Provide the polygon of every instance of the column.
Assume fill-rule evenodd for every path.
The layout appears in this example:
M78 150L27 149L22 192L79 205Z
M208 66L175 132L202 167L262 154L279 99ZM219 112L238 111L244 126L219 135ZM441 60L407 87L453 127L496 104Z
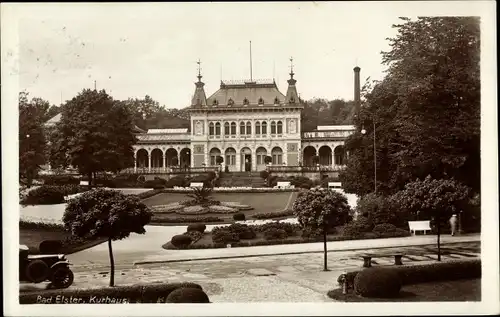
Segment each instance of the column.
M152 164L151 158L152 154L151 156L151 152L152 151L148 150L148 159L149 163L148 167L148 171L151 172L151 162Z
M137 151L134 151L134 173L137 173Z
M242 171L241 168L241 149L237 149L236 156L236 171Z
M256 148L250 150L252 151L251 153L251 160L252 160L251 162L252 166L251 170L253 171L257 171L257 167L256 152Z

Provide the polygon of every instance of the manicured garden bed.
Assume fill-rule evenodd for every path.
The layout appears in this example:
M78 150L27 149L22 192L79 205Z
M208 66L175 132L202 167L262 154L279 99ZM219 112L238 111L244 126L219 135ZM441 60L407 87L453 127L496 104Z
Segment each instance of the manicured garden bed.
M245 214L246 219L281 219L292 216L290 212L283 212L286 208L292 205L297 193L293 192L259 193L226 193L212 192L210 199L222 202L235 202L242 205L246 205L252 208L251 210L240 210L239 212ZM165 206L185 201L188 199L186 193L167 193L161 192L142 200L149 207L153 209L153 216L151 222L152 225L175 225L198 222L215 223L231 223L234 221L233 217L234 213L207 212L199 215L191 214L163 213L154 211L155 207L160 206ZM272 216L276 213L275 217Z
M323 236L319 234L305 234L298 224L272 222L260 225L246 225L236 224L225 227L216 227L210 232L204 232L200 239L188 244L181 249L199 249L226 248L229 243L233 247L241 247L270 245L289 244L310 243L323 241ZM327 234L327 241L336 241L383 238L409 236L409 232L404 230L400 230L393 232L375 233L377 232L363 232L357 235L341 235L341 227L334 229L335 233ZM168 241L162 247L165 249L180 249Z
M54 224L37 223L29 222L20 222L20 244L28 246L30 254L39 254L39 246L42 241L49 240L58 240L64 242L60 253L66 254L70 254L92 247L105 241L104 239L88 240L77 239L72 237L71 234L63 229L62 225Z
M352 292L343 295L341 289L336 289L328 292L328 296L334 300L346 302L421 302L444 301L481 301L481 278L478 279L469 279L450 281L446 281L423 283L409 285L405 285L398 296L393 298L365 298L357 295Z

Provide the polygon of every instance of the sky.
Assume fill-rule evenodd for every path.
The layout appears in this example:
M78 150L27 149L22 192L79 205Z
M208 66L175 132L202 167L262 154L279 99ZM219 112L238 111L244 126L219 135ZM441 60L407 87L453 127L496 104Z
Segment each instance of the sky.
M361 67L361 85L367 78L382 79L386 66L381 64L381 51L390 50L388 38L398 34L392 25L399 22L398 16L415 17L417 7L407 3L299 2L284 2L248 3L208 3L48 4L25 4L19 12L19 89L28 91L31 97L40 97L56 105L73 97L84 88L104 89L116 99L139 98L149 95L167 108L181 108L189 106L194 91L199 59L207 98L219 88L220 80L250 79L250 40L252 44L252 71L254 79L275 79L281 92L286 93L292 56L297 88L302 98L353 99L354 66Z

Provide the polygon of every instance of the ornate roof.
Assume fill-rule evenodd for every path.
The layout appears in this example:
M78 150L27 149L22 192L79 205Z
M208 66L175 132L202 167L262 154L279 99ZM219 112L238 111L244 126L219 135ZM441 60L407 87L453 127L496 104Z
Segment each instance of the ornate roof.
M136 136L138 140L138 143L161 142L162 141L188 141L189 143L190 138L190 134L140 134Z
M166 129L148 129L147 134L183 134L188 133L188 129L186 128L168 128Z
M207 107L232 106L238 107L247 106L259 106L266 105L283 104L285 100L285 95L280 92L274 80L256 80L252 81L221 81L220 89L218 90L207 99Z

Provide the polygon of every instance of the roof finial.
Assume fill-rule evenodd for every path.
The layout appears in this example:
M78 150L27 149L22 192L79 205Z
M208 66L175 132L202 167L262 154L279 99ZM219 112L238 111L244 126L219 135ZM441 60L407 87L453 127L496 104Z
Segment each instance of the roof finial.
M197 76L199 81L201 82L201 77L202 79L201 72L201 63L200 58L197 62L198 66L198 76Z
M290 57L290 64L291 62L290 67L291 70L290 75L293 80L294 73L293 70L293 57Z

